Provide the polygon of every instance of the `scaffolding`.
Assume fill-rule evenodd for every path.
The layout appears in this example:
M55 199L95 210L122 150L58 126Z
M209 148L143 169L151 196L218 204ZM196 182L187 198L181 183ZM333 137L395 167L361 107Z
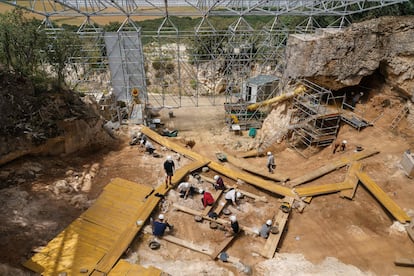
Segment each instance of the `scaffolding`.
M45 18L48 23L66 18L80 18L81 23L77 32L79 36L88 41L82 52L82 56L72 58L73 62L83 69L75 70L78 74L74 85L88 92L108 91L112 88L120 91L118 98L127 101L132 100L129 94L130 90L139 87L140 97L145 104L150 103L155 107L181 107L187 105L198 106L202 105L200 98L207 98L210 105L224 104L217 99L224 94L227 103L234 103L247 79L261 74L282 75L284 67L284 50L288 36L291 32L312 32L320 26L317 19L326 16L336 19L333 27L342 28L349 23L349 15L401 3L408 0L337 0L295 1L269 0L132 0L96 0L92 1L78 0L0 0L1 3L21 8L34 14L39 18ZM119 23L118 34L119 45L125 45L117 70L126 70L122 83L114 87L110 77L101 77L111 71L109 64L107 53L111 51L105 44L105 32L99 26L110 20ZM162 18L156 32L148 32L139 22L147 18ZM181 29L177 23L177 18L190 17L199 20L194 30ZM304 19L297 26L288 28L282 23L284 18L294 16ZM158 64L160 69L153 83L147 83L149 69ZM249 19L253 16L260 16L263 21L259 24L255 24ZM231 19L225 26L218 23L217 17ZM140 40L141 45L130 47L132 42Z
M307 147L311 146L322 147L329 145L335 140L338 132L341 120L341 114L342 106L345 100L345 96L336 96L329 90L307 80L301 80L300 82L307 88L305 92L294 98L293 108L295 110L291 117L290 126L291 133L289 141L292 146L296 149L303 147Z

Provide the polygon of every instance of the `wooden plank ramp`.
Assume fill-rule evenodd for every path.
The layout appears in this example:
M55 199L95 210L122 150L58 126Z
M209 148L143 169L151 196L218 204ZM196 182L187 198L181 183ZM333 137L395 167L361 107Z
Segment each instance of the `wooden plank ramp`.
M345 182L329 184L317 185L307 187L303 187L295 188L295 191L299 197L305 197L314 196L338 192L344 190L352 190L354 186L353 184L346 181Z
M362 172L357 172L356 174L358 178L361 182L371 193L375 197L393 216L397 220L402 223L410 222L411 218L378 186L366 173Z
M142 225L137 225L137 221L145 222L157 206L161 198L155 195L160 194L165 195L172 187L165 187L164 183L157 187L151 195L145 197L145 203L139 207L131 210L136 210L135 220L128 224L116 242L105 256L98 263L95 268L98 271L108 273L119 258L127 248L134 238L137 233L142 229ZM195 161L176 170L172 180L173 187L177 183L190 172L198 169L206 164L206 161Z
M210 161L208 160L203 160L199 161L197 160L177 169L171 179L171 184L172 182L173 187L177 186L188 174L201 168L205 166L207 166Z
M246 171L263 177L269 179L280 182L285 182L290 178L287 176L285 176L279 173L280 172L269 173L267 170L263 169L252 168L251 164L250 164L244 160L237 158L234 157L226 153L228 162L239 168L240 168Z
M173 206L175 209L195 216L200 216L204 219L211 221L213 221L222 225L228 225L231 223L227 220L225 220L220 218L214 219L207 216L203 216L202 212L195 210L192 209L188 207L179 205L175 203L174 202ZM257 230L251 228L243 225L240 225L240 229L251 234L258 234Z
M219 245L215 247L214 251L210 254L210 256L214 261L218 256L218 255L226 249L233 241L238 235L236 234L237 235L232 235L228 237L225 238Z
M245 172L237 172L205 157L184 147L177 144L153 131L149 128L145 126L141 128L141 132L148 136L150 138L160 144L176 152L193 159L202 162L209 162L208 165L209 168L236 181L239 179L245 182L258 187L266 190L280 195L294 197L295 195L290 188L282 186L277 184L273 181L268 181L261 178Z
M354 198L359 181L358 177L356 176L356 172L361 171L363 165L359 162L352 162L348 170L347 177L346 175L345 181L349 182L353 187L352 189L342 190L340 192L340 196L346 198L350 199L352 200Z
M157 268L153 267L154 266L144 267L142 266L137 264L133 264L125 260L120 260L115 266L109 273L108 276L115 276L119 275L128 276L134 276L138 275L143 276L155 276L162 275L163 272Z
M355 153L349 156L341 157L340 159L331 161L330 163L326 165L316 169L311 172L287 182L290 187L294 187L305 183L320 177L335 170L347 165L352 162L364 159L379 153L379 151L364 151L362 152Z
M255 201L268 202L266 197L264 196L259 196L249 192L241 189L236 185L226 185L226 187L230 188L234 188L241 192L242 194L255 200ZM214 179L208 177L203 175L200 175L201 178L206 181L213 184L215 183Z
M277 249L279 243L284 231L290 212L289 213L285 213L281 210L279 210L276 217L274 224L278 226L279 230L278 234L274 234L270 233L268 238L267 239L264 247L260 253L262 256L271 259L274 255ZM291 198L285 198L284 201L289 203L291 207L295 199Z
M124 251L140 228L137 224L137 220L145 221L157 204L160 198L152 196L146 197L153 191L152 187L117 178L108 184L91 208L86 211L46 245L41 251L25 262L24 266L43 275L57 275L62 272L71 275L79 275L81 270L86 270L92 273L98 266L99 272L108 273ZM101 262L107 260L104 266L99 266ZM124 198L124 201L118 201L119 197Z

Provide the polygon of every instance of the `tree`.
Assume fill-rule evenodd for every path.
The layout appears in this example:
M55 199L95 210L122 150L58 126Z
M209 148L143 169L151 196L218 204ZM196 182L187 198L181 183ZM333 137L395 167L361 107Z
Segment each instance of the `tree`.
M35 19L28 20L21 9L16 9L11 12L6 13L0 16L0 62L4 64L8 70L26 77L31 77L36 74L41 57L40 50L44 48L46 44L46 35L37 31L40 21Z
M47 44L47 49L45 52L45 58L50 64L54 70L57 76L57 82L59 89L65 84L64 79L65 74L69 64L70 64L70 58L75 57L79 57L81 53L81 43L80 39L76 33L69 31L64 30L62 31L56 32L54 36L48 37Z

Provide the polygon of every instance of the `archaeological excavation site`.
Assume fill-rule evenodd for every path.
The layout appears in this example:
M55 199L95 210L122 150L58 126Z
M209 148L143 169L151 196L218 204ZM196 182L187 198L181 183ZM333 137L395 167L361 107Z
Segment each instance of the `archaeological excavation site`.
M414 3L406 0L278 1L189 0L71 1L18 1L0 1L0 204L0 275L102 276L109 275L235 276L240 275L274 276L321 275L369 276L414 275L414 58Z

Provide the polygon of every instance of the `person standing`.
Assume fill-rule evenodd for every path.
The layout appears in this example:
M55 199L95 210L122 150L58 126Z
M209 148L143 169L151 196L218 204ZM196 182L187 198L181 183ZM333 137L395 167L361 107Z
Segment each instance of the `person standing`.
M200 190L200 194L204 195L203 196L201 199L204 208L206 208L207 206L211 206L213 205L215 201L211 193L208 192L203 190Z
M215 184L213 184L213 185L216 191L217 190L225 190L225 187L223 179L218 175L216 175L214 176Z
M267 151L267 165L268 171L269 173L273 173L274 171L275 166L275 162L273 154L269 151L268 153Z
M165 162L164 163L164 169L166 174L166 178L165 183L167 189L169 184L170 186L171 184L171 180L174 173L175 167L174 161L173 161L171 156L167 156L167 158Z

